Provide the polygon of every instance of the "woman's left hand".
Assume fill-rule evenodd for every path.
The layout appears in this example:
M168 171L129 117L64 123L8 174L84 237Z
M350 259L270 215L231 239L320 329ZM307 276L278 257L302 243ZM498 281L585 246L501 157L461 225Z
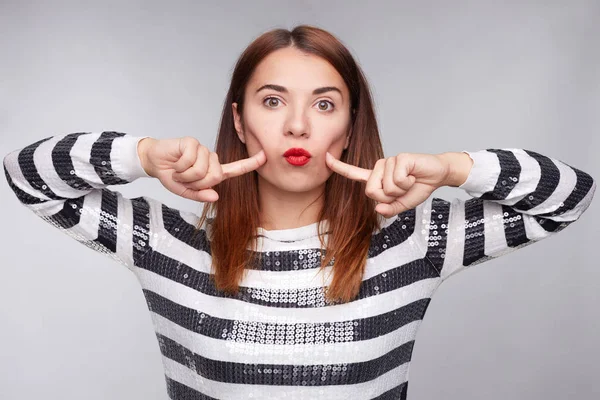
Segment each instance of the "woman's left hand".
M345 163L336 159L327 151L326 158L326 164L334 171L350 179L366 182L366 195L378 202L375 211L388 218L414 208L426 200L437 188L444 186L450 172L448 163L442 158L432 154L410 153L401 153L396 156L378 160L375 165L373 170L366 169Z

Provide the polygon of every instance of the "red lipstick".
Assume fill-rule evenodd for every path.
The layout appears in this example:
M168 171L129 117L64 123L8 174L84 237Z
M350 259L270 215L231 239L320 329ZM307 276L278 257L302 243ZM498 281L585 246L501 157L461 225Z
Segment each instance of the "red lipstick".
M306 150L302 148L289 148L283 155L290 164L297 166L301 166L307 164L311 157L311 154Z

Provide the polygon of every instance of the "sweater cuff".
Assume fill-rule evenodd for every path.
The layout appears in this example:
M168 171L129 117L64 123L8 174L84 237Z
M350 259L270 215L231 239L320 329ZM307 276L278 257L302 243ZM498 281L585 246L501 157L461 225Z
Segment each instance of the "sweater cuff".
M487 150L471 151L461 151L469 155L473 162L470 172L465 182L458 187L464 190L470 195L474 197L479 197L486 193L494 190L500 171L500 165L499 160L496 154Z
M111 154L112 166L114 172L117 176L130 182L143 177L152 177L144 171L137 149L139 141L150 136L136 136L126 135L114 140L112 144Z

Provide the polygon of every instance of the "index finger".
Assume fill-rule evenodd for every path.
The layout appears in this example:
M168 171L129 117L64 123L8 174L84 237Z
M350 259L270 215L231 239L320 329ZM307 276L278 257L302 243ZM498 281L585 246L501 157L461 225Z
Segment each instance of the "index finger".
M250 172L258 168L263 165L266 161L266 156L263 149L261 151L250 157L245 159L240 160L225 164L222 164L223 180Z
M362 168L342 162L334 157L329 153L326 154L327 165L334 171L350 179L360 181L367 182L372 172L372 170Z

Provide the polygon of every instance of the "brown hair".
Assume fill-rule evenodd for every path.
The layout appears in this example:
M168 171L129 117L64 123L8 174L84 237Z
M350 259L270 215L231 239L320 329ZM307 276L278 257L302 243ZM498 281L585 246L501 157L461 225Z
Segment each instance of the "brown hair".
M364 168L372 169L377 160L384 157L369 87L363 73L346 47L335 36L324 30L310 25L299 25L292 30L274 29L259 36L241 54L235 66L223 109L215 149L221 163L227 163L249 157L246 147L239 139L235 131L232 103L238 102L238 114L243 115L245 90L252 73L263 58L280 48L293 47L325 59L338 71L349 89L351 101L351 135L348 147L339 158L344 162ZM333 272L331 284L325 290L327 300L331 302L347 302L358 296L373 231L381 228L381 220L375 210L376 202L365 195L366 184L348 179L334 172L326 182L324 204L319 216L318 230L321 247L325 254L321 259L321 268L331 263ZM205 205L197 230L201 228L209 213L213 214L210 223L209 235L215 286L220 290L230 293L237 293L245 268L251 268L252 263L260 259L261 253L257 251L255 239L259 225L258 176L256 170L246 174L223 181L212 188L219 194L219 200ZM329 235L326 249L321 225L325 218L329 224ZM247 250L251 242L255 251L251 252Z

